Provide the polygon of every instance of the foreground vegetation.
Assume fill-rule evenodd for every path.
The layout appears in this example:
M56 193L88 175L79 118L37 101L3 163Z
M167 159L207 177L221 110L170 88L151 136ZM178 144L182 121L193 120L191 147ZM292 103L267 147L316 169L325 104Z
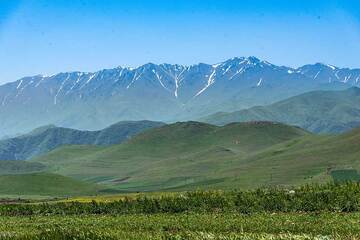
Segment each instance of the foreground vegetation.
M148 197L144 196L130 198L125 196L125 197L116 201L108 202L100 202L96 201L88 202L64 202L33 204L14 204L0 205L0 216L43 215L63 215L96 214L148 214L171 213L182 213L186 212L199 213L237 213L241 214L262 213L287 212L355 212L360 211L360 183L345 183L343 184L334 184L306 186L300 187L293 190L279 189L262 189L247 191L232 191L228 192L218 191L201 191L172 194Z
M329 213L316 214L302 213L255 214L251 215L245 215L229 213L224 214L216 213L185 213L181 214L154 214L146 215L142 214L120 215L97 215L75 216L43 216L21 217L0 217L0 239L36 240L53 239L75 239L79 240L96 239L177 239L218 239L227 240L244 239L248 240L267 239L286 239L303 240L316 239L320 240L341 239L360 239L360 214L356 213L349 214Z
M242 239L288 239L301 240L360 239L360 183L350 183L304 186L292 190L286 189L261 189L249 191L201 191L181 193L135 194L109 197L113 201L107 201L106 197L96 198L91 201L74 201L70 199L53 202L19 203L9 203L0 205L0 240L26 240L75 239L79 240L100 239L213 239L231 240Z

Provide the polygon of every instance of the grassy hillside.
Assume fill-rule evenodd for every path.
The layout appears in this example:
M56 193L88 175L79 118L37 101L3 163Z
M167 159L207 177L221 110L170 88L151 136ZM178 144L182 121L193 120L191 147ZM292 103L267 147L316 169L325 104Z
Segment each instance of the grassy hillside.
M24 160L47 152L63 145L108 145L120 143L143 131L151 128L163 126L164 124L159 122L145 121L135 121L133 122L130 121L126 122L120 122L102 130L96 131L83 131L52 126L45 126L34 130L28 134L14 138L4 140L0 141L0 160Z
M291 184L297 184L311 182L324 182L330 180L330 175L333 170L346 169L360 169L360 127L344 134L335 136L307 136L274 146L258 154L249 157L238 166L224 171L228 176L235 175L236 177L232 180L241 186L252 187L266 185Z
M91 184L82 182L66 177L55 174L47 173L35 173L31 174L5 175L0 176L0 196L37 196L41 197L50 196L74 196L94 194L96 193L96 187Z
M47 165L50 171L79 179L103 184L111 188L127 191L190 188L220 183L232 176L222 173L226 169L230 169L240 164L242 160L258 152L277 144L301 137L310 135L309 133L299 128L277 123L265 122L236 123L221 127L195 122L177 123L146 131L134 137L125 143L108 147L100 146L67 146L56 150L32 160Z
M228 113L217 113L200 120L209 123L219 125L224 125L233 122L242 122L258 120L269 121L275 121L298 126L311 131L320 133L339 133L347 131L355 127L360 126L360 88L355 87L342 91L318 91L307 93L284 100L267 106L255 107L249 109Z
M16 174L31 173L44 171L45 167L43 164L34 162L23 161L3 160L1 161L0 162L0 175Z

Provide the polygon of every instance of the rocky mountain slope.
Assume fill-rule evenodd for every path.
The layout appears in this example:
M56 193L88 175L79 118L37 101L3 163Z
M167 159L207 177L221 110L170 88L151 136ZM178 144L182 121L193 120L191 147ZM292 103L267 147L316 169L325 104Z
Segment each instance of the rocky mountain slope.
M58 126L92 130L105 127L112 123L122 120L143 120L172 121L192 119L197 119L219 111L234 111L254 106L272 103L299 94L312 90L343 89L352 86L360 86L360 69L338 68L330 65L320 64L308 65L295 69L289 67L277 66L253 57L241 57L232 59L216 64L199 64L188 66L165 64L156 65L151 63L135 68L125 68L121 67L88 73L82 72L61 73L51 76L40 76L26 77L14 82L0 86L0 136L22 133L43 125L54 124Z

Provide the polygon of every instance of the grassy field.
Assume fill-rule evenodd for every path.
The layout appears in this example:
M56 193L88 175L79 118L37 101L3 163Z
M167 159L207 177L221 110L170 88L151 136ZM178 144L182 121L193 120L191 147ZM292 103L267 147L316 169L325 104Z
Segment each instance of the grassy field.
M2 175L0 177L0 194L2 197L31 198L41 198L55 196L65 196L92 195L96 193L96 186L66 177L60 175L49 173L32 173L34 174Z
M360 239L360 184L347 183L345 184L336 184L304 186L293 190L281 189L260 189L248 191L225 192L221 191L174 193L130 194L116 198L95 198L90 201L78 202L78 198L70 199L66 201L27 203L0 204L0 240L64 240L71 239L75 240L106 239L163 239L176 240L180 239L211 240L234 240L238 239L251 240L281 239L306 240L331 240Z
M237 180L244 186L255 186L259 184L267 184L276 185L286 183L291 185L294 184L314 182L325 182L331 180L331 171L342 169L360 169L360 129L356 129L350 132L341 135L331 136L308 136L281 144L272 147L243 161L241 166L235 167L231 170L237 175ZM258 179L255 184L253 179Z
M200 240L211 239L233 240L238 239L250 240L281 239L305 240L360 239L360 213L347 214L333 213L309 214L304 213L300 214L287 213L243 215L237 214L205 214L186 213L184 214L124 215L113 216L109 215L64 216L0 217L0 239L5 240L19 239L23 240L71 239L83 240L92 239L174 239L196 239Z

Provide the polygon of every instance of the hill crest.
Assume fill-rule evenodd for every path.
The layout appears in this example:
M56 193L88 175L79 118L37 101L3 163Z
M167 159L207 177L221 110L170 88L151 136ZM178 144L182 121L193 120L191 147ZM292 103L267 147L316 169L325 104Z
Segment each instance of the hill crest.
M354 87L341 91L315 91L306 93L283 100L267 106L258 106L243 110L228 113L224 112L218 112L200 120L209 123L219 125L224 125L231 122L262 121L271 121L282 122L291 125L295 125L313 132L320 133L339 133L347 131L355 127L360 126L360 88Z
M45 153L63 145L108 145L117 144L128 140L133 136L146 130L152 128L163 126L165 123L148 121L127 121L125 122L120 122L112 125L102 130L96 131L83 131L74 129L51 126L47 126L36 129L28 134L14 138L7 139L0 141L0 160L25 160Z

